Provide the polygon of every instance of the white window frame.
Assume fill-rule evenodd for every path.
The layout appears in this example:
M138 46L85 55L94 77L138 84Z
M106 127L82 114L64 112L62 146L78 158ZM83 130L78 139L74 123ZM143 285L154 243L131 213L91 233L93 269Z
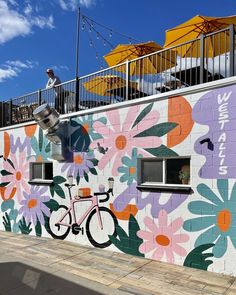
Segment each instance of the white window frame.
M29 183L32 184L49 184L53 183L53 162L46 161L44 162L30 162L30 179ZM40 165L41 163L42 173L42 177L40 178L33 178L33 166L36 165ZM52 166L52 178L50 179L45 179L45 168L46 164L51 164Z
M191 185L192 175L191 170L192 172L191 165L191 157L189 156L178 156L176 157L164 157L160 158L160 157L140 158L138 160L138 183L137 187L140 188L145 188L174 189L184 189L188 190L191 189ZM170 184L166 183L167 179L167 160L171 160L170 159L176 160L185 159L189 159L190 163L190 179L189 184ZM145 161L154 161L152 162L158 161L162 161L163 165L162 164L163 172L163 178L162 182L144 182L142 181L143 175L143 166L142 162L144 162Z

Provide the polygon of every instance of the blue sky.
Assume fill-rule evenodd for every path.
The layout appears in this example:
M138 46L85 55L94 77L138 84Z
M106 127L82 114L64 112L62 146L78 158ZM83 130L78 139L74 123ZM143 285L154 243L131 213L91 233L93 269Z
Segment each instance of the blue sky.
M85 75L97 71L106 66L103 56L110 51L110 42L114 47L120 43L129 43L129 38L116 34L118 32L142 42L154 41L163 46L165 39L165 31L187 20L197 14L208 16L227 16L236 14L235 0L172 0L166 1L150 0L31 0L0 0L0 100L6 100L44 88L48 78L45 73L46 68L52 67L63 82L75 78L76 34L77 8L81 7L81 14L86 16L112 30L108 30L94 23L91 32L88 25L82 30L83 23L81 21L79 63L79 75Z

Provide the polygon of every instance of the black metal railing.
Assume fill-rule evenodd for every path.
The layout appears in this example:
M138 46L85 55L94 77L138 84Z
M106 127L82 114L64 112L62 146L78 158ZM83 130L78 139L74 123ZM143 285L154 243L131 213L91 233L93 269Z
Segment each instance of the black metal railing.
M51 107L55 107L61 114L73 112L116 103L122 101L145 97L156 94L226 78L235 75L235 33L234 26L230 25L228 28L215 32L170 48L167 48L159 51L94 73L63 83L52 89L44 89L10 100L0 102L0 127L2 127L33 120L33 110L43 103L48 103ZM55 101L56 93L58 92L56 102Z

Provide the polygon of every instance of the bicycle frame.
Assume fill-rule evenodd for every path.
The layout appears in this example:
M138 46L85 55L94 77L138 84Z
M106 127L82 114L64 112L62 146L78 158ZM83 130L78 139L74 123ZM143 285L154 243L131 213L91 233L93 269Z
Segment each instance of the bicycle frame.
M80 226L93 209L96 208L97 215L100 228L103 229L103 226L99 209L98 200L97 196L92 196L88 197L82 197L78 199L72 198L70 200L70 206L63 216L60 219L60 220L55 224L69 227L73 227L71 226L75 223L77 223L79 227ZM88 202L88 201L92 202L91 205L82 216L82 217L77 220L76 221L75 207L75 203L82 202ZM72 212L72 220L71 224L65 224L67 223L62 222L65 217L71 210ZM74 219L74 223L73 221Z

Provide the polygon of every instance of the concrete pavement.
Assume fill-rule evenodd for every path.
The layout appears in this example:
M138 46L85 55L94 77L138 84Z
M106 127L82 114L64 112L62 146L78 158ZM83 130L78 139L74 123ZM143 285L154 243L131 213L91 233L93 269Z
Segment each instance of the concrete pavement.
M121 295L129 294L144 295L201 295L236 295L236 278L190 268L153 261L147 259L90 247L81 246L76 243L24 235L18 235L11 233L0 231L0 295L9 294L25 295L32 294L64 294L69 295L73 294L86 295L114 294Z

